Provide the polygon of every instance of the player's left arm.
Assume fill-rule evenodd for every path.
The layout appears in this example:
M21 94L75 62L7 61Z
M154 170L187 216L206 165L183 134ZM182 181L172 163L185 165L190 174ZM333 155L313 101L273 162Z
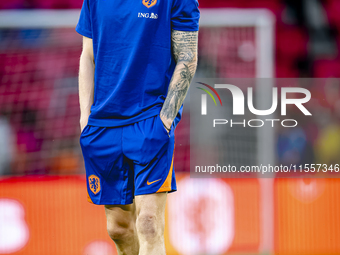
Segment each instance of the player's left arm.
M172 53L176 62L176 66L171 80L168 89L168 93L160 113L160 117L167 129L171 129L170 128L186 96L189 86L196 71L197 63L197 51L198 31L184 31L172 30L171 38L172 40Z

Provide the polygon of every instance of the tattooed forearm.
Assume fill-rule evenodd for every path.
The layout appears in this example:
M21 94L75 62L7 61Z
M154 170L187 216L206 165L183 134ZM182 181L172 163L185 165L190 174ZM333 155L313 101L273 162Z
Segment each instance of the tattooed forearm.
M169 87L167 96L161 111L161 117L164 123L168 127L170 127L180 108L183 102L189 88L190 83L193 77L196 70L197 64L197 42L198 32L172 30L172 51L174 58L177 63L176 67L173 74Z

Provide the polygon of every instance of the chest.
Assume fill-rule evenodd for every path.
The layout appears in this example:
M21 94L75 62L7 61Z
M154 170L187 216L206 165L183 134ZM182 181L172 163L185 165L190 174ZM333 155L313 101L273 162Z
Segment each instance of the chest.
M93 10L92 18L97 22L101 23L108 22L117 26L127 25L128 24L138 26L138 24L143 23L146 21L151 22L155 22L163 18L167 18L167 13L169 10L168 6L169 4L169 0L96 0Z

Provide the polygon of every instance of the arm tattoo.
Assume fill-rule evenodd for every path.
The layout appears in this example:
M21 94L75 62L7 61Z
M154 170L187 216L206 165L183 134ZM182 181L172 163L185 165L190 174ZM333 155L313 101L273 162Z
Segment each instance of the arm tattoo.
M191 81L195 73L197 65L197 47L198 31L182 31L172 30L172 53L175 60L177 64L175 69L169 86L168 93L161 112L161 116L166 122L171 123L175 118L183 102L188 90Z

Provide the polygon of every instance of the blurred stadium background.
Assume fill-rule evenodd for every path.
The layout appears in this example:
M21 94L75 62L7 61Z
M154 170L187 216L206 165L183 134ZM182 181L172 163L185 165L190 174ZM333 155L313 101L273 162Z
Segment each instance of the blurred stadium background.
M115 254L114 246L106 234L106 225L103 207L90 205L86 199L84 168L79 145L79 112L77 88L77 77L82 38L74 30L82 0L1 0L0 8L0 175L0 254L47 254L51 255L76 254L100 255ZM340 81L332 78L340 76L339 44L340 40L340 0L199 0L202 14L202 25L199 37L199 64L197 77L228 77L247 78L262 77L293 78L302 77L331 78L322 86L310 86L313 95L318 95L312 106L318 114L310 121L301 118L302 127L290 131L278 130L269 138L274 150L269 159L276 164L307 164L315 163L340 164ZM340 254L340 182L336 179L199 179L189 179L189 118L184 118L176 130L176 141L175 168L177 172L179 192L169 197L166 215L166 243L168 254L333 254ZM235 149L238 159L246 158L257 151L250 136L246 143L255 151ZM218 25L211 24L211 20L218 20L221 15Z

